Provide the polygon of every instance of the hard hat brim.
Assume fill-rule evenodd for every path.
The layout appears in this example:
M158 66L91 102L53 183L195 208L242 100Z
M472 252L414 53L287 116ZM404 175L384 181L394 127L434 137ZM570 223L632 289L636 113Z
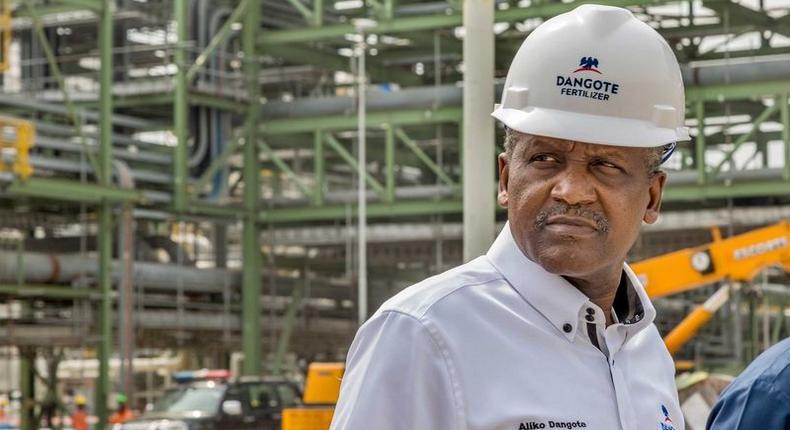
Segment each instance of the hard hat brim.
M661 128L650 122L641 120L606 116L535 107L524 110L498 107L491 115L509 128L523 133L595 144L630 147L656 147L675 142L691 140L686 127L670 128Z

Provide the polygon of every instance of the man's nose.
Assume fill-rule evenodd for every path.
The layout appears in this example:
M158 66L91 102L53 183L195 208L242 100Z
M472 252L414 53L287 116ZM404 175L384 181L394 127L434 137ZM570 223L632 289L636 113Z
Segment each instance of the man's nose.
M561 201L569 205L584 205L594 203L597 198L592 178L581 168L569 167L560 173L551 191L551 196L554 200Z

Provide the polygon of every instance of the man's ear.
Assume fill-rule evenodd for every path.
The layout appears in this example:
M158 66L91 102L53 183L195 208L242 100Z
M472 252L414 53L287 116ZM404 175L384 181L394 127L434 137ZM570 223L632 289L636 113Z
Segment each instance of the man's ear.
M643 217L643 221L648 224L654 224L657 220L659 215L662 199L662 194L666 179L666 173L662 171L654 173L650 179L649 194L650 199L647 206Z
M503 152L498 156L499 178L499 189L497 199L498 204L502 207L507 207L508 201L508 179L509 181L508 172L508 158L507 154Z

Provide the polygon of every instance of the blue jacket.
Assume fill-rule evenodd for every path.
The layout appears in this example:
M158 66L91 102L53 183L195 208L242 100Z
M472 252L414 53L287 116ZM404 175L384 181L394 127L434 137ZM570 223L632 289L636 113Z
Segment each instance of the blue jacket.
M706 430L790 430L790 337L759 355L747 368L724 392L709 416Z

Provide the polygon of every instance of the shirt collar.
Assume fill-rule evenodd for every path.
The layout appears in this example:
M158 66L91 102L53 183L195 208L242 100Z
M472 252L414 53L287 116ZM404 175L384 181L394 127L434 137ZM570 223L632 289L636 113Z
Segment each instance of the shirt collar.
M488 251L487 258L523 298L548 320L553 326L569 340L573 340L578 325L582 307L591 302L589 298L562 277L548 272L539 265L527 258L513 239L508 221ZM629 334L633 334L652 323L655 316L655 311L643 287L631 269L624 263L624 272L626 281L624 295L628 310L620 314L626 318L622 322ZM568 331L566 325L572 329Z

